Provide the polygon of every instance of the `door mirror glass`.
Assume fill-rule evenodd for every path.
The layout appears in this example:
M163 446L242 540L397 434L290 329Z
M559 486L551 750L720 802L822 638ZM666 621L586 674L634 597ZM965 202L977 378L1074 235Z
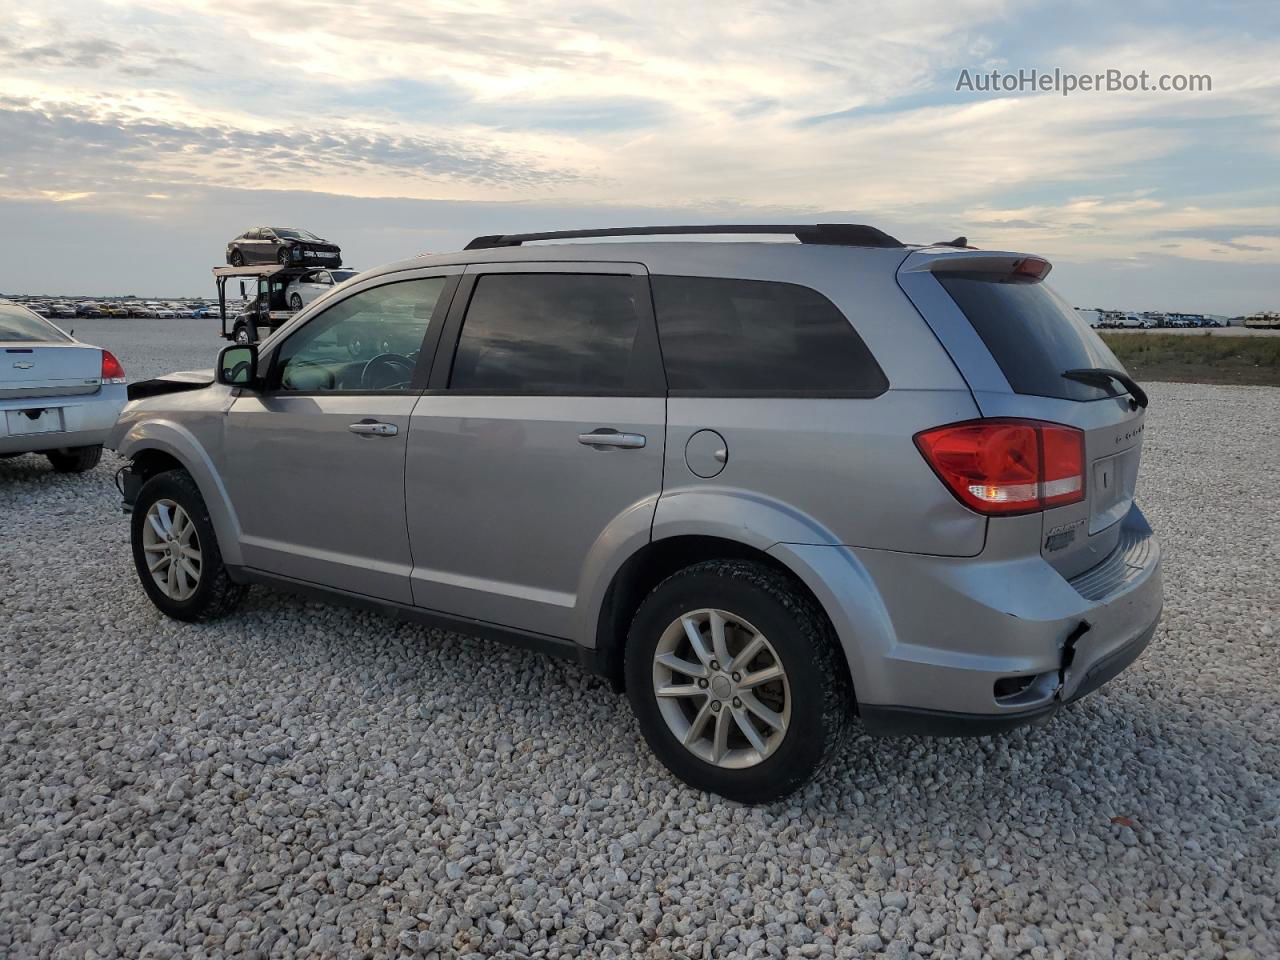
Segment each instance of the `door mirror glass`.
M216 382L230 386L251 387L257 382L257 346L253 344L228 346L220 352L216 372Z

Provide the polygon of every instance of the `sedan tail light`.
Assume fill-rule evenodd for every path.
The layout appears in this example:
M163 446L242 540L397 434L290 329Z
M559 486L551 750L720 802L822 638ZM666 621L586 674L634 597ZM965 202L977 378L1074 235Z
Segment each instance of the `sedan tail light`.
M1031 420L1009 419L987 419L954 424L923 431L915 436L915 443L928 463L958 500L975 511L987 515L1011 515L1032 512L1081 501L1085 497L1083 432L1073 427Z
M101 380L102 384L122 384L126 383L125 371L116 357L107 350L102 350Z

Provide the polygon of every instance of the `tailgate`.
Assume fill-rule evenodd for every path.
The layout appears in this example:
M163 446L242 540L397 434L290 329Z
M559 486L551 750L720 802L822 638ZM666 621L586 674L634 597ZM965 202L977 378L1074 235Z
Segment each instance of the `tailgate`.
M1040 259L1011 254L959 253L932 257L914 269L917 276L904 285L965 376L983 416L1040 420L1079 428L1084 436L1084 500L1044 511L1039 552L1067 578L1073 577L1107 558L1119 541L1121 522L1133 504L1141 455L1145 410L1115 381L1082 382L1062 376L1066 370L1106 369L1124 372L1119 360L1073 308L1042 281L1049 265ZM918 276L929 273L946 296L935 296Z
M58 344L39 344L27 342L0 343L0 400L83 395L94 393L101 387L102 351L97 348L74 343Z

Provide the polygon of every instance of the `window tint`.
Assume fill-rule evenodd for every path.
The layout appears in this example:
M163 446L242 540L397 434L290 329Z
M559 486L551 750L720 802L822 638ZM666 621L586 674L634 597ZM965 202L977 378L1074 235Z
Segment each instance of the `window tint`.
M644 372L633 370L634 349L642 314L637 299L644 288L634 277L580 274L490 274L479 277L462 327L450 382L451 389L539 394L607 394L627 391Z
M727 396L825 393L833 395L876 396L889 386L883 372L845 316L826 297L807 287L787 283L730 279L669 276L653 276L652 283L660 342L670 390Z
M968 274L938 275L939 280L979 335L1016 393L1085 401L1117 395L1116 387L1087 384L1062 378L1062 372L1070 369L1101 367L1124 370L1117 358L1071 306L1043 283L1003 283L990 276Z
M397 282L366 290L343 300L315 316L281 345L275 364L275 380L282 391L362 392L373 390L407 391L416 369L423 340L446 279L440 277Z
M18 305L0 303L0 341L35 342L43 341L64 342L70 339L51 324L47 323L37 315Z

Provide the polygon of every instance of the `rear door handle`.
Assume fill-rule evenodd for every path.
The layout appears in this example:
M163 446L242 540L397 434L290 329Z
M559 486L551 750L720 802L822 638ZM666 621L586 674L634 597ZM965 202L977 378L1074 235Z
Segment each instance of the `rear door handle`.
M578 435L578 443L602 449L611 447L620 448L643 448L646 444L646 438L643 434L627 433L621 433L612 428L598 428L597 430Z
M398 434L398 426L394 424L367 419L359 422L350 424L348 428L350 432L360 435L371 436L394 436Z

